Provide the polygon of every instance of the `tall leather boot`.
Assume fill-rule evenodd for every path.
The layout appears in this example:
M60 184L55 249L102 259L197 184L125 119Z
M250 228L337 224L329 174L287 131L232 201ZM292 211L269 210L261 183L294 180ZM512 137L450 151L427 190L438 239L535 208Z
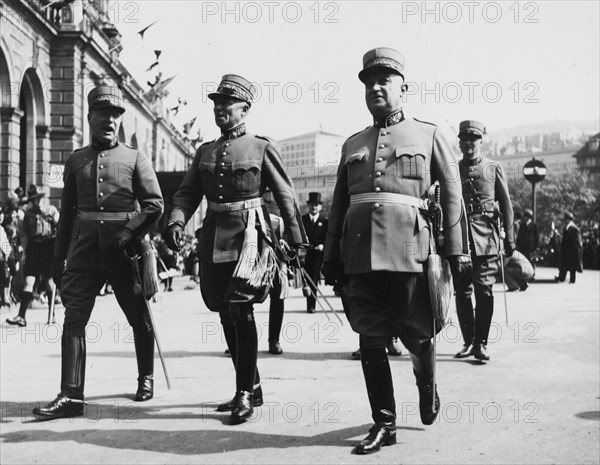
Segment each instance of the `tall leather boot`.
M26 326L26 321L25 317L27 310L29 306L33 300L33 292L21 291L21 300L18 315L13 318L7 318L6 322L12 325L22 326L22 327Z
M411 359L419 393L419 399L420 415L422 423L426 425L430 425L435 421L440 409L440 399L437 392L437 385L434 386L433 379L433 373L435 361L434 347L432 341L428 340L421 344L421 354L415 354L410 352Z
M138 371L138 385L134 400L140 402L149 400L153 398L154 386L153 380L154 364L154 331L145 325L140 328L134 329L134 341L136 356Z
M232 320L228 319L222 319L222 325L225 338L234 366L236 369L237 352L236 333L235 326ZM255 376L253 394L253 407L263 406L263 395L259 372L257 367ZM217 412L229 412L233 410L235 401L235 397L226 402L219 404L216 409Z
M463 358L468 357L473 354L474 322L474 312L471 297L457 292L456 299L457 314L462 335L464 342L463 348L453 357L457 358Z
M268 339L269 349L269 354L278 355L283 352L280 345L279 340L282 326L284 309L284 300L277 297L270 297L269 316L269 327L268 331L269 335Z
M83 408L86 354L86 345L85 336L71 336L63 334L61 342L62 356L61 383L61 391L55 399L44 407L33 409L33 414L46 420L61 418L75 417L83 415Z
M476 305L475 324L474 357L479 360L484 361L490 360L490 356L487 352L487 342L492 320L494 304L494 299L493 295L481 294L476 297L477 307Z
M396 444L396 412L392 377L387 354L385 348L366 348L361 346L361 362L373 418L375 424L369 431L369 435L353 450L354 454L362 455L377 452L384 446Z
M254 381L256 377L257 365L258 340L252 304L233 304L231 309L236 333L236 343L237 347L236 362L236 394L234 400L234 406L231 415L231 419L233 423L239 423L244 421L252 415L253 411L253 397Z

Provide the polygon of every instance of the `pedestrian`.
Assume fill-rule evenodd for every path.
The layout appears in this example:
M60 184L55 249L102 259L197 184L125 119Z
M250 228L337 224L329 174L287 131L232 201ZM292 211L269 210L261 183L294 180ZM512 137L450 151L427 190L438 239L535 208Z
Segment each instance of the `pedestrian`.
M481 122L470 120L460 122L459 131L459 144L463 157L459 162L460 177L462 182L462 192L468 218L468 235L473 266L471 280L455 283L457 313L465 346L454 357L464 358L472 355L479 360L486 361L490 359L487 349L487 343L494 307L494 300L492 288L495 281L494 275L499 269L499 255L503 239L505 256L510 259L515 248L512 204L503 170L498 162L481 156L481 149L485 128ZM503 223L505 237L502 239L499 221ZM474 291L476 305L473 309L472 296ZM520 231L526 226L522 222Z
M567 272L569 272L570 278L568 282L572 284L576 282L576 272L583 272L582 263L582 246L580 230L575 224L573 215L570 211L565 211L563 218L565 226L560 244L560 254L559 275L555 277L556 282L565 282Z
M460 223L460 185L455 176L447 176L449 167L456 164L450 144L436 125L404 115L402 104L407 87L404 80L404 56L391 48L377 48L366 53L363 58L363 67L358 76L365 86L366 105L373 117L373 125L347 139L343 145L329 218L322 271L327 285L341 286L345 310L352 328L359 336L362 368L374 423L368 435L353 451L356 455L376 452L383 446L396 443L396 412L392 376L385 348L391 336L398 336L409 352L418 387L421 422L431 425L439 412L440 402L433 380L435 358L432 339L435 335L426 273L424 267L430 252L430 232L424 211L430 187L435 180L440 180L446 244L444 252L452 262L458 262L463 250Z
M4 221L4 207L0 206L0 309L4 306L10 307L9 298L7 295L8 288L10 283L11 271L11 259L13 262L14 267L14 258L12 245L4 228L2 225Z
M28 201L24 213L22 235L21 240L24 246L25 252L23 268L24 283L20 296L20 305L18 315L13 318L5 319L8 324L26 327L26 312L34 298L34 287L39 276L43 287L46 292L48 308L53 306L53 294L55 290L55 284L52 278L52 268L56 234L59 217L59 212L55 207L45 202L45 194L39 187L32 184L28 189L27 195Z
M280 210L292 247L301 255L306 244L306 237L296 203L292 182L286 175L281 156L272 141L268 138L247 133L245 121L256 94L256 87L241 76L230 74L223 77L216 91L207 95L213 101L215 122L222 132L219 138L200 146L184 179L173 199L173 209L169 217L165 237L168 246L177 252L180 248L183 228L205 196L208 202L199 242L200 278L201 293L208 309L219 313L226 341L236 372L236 392L234 399L218 406L217 411L231 411L231 423L243 422L253 414L253 407L263 404L257 361L258 339L252 304L265 301L275 269L273 245L274 239L268 213L262 198L264 192L269 186Z
M85 330L93 308L96 296L103 285L108 280L133 332L138 371L138 385L135 401L145 401L153 398L154 334L142 295L133 293L134 278L131 264L124 252L125 248L135 247L163 213L163 201L158 181L150 160L145 154L119 142L118 135L125 109L119 88L110 86L98 86L88 93L88 120L92 143L86 147L75 151L67 158L64 170L60 217L54 254L54 275L61 292L65 313L61 343L62 368L60 394L45 407L33 409L34 415L47 419L79 416L83 415L86 356Z
M520 252L531 262L532 258L531 256L536 250L538 246L539 237L536 223L533 220L533 211L529 209L525 209L523 213L524 220L521 221L518 233L516 236L516 249Z
M323 260L323 251L327 230L327 218L321 212L322 207L321 192L310 192L307 202L308 209L308 213L302 216L302 220L309 242L304 268L312 283L308 280L303 290L307 303L307 313L315 313L316 297L321 274L320 272Z

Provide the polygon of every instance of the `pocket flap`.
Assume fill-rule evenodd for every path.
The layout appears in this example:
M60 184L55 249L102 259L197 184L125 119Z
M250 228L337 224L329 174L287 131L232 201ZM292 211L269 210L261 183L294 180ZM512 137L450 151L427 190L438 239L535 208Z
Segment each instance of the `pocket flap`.
M348 156L345 162L345 164L349 164L354 162L357 161L361 161L367 156L366 152L358 152Z
M215 170L216 163L214 162L201 161L200 163L199 161L199 170L203 171L207 171L211 173L214 173L214 168Z
M246 171L255 168L260 170L262 163L262 159L251 159L247 160L238 160L232 161L232 170L234 171L238 170L242 170Z
M419 155L424 158L425 158L426 149L422 146L416 145L405 145L407 146L397 147L395 153L396 159L402 156L406 156L413 157Z

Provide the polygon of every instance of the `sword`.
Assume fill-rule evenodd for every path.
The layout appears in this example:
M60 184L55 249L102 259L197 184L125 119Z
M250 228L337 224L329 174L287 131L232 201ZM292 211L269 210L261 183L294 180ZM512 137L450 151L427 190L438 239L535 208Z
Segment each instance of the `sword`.
M508 313L507 298L506 293L507 295L507 289L505 279L504 261L503 256L503 246L501 234L500 223L500 217L498 217L498 227L500 243L499 246L499 254L501 269L502 280L503 284L503 288L505 315L506 326L508 327L509 325Z
M55 282L50 296L51 300L48 311L48 319L47 324L54 324L56 323L55 314L55 307L56 287L57 287Z
M129 256L125 251L126 256L132 261L134 270L135 270L137 281L134 285L134 288L139 285L140 294L139 294L143 301L148 314L150 318L150 322L153 329L154 337L157 349L163 370L166 379L167 387L170 391L171 387L170 380L161 348L154 318L149 302L143 294L141 287L142 280L140 274L139 263L140 255L136 252L133 256Z

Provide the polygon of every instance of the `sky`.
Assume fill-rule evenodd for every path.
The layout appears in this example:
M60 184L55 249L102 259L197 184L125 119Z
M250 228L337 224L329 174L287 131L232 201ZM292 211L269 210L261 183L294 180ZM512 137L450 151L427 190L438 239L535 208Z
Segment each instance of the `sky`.
M172 108L180 97L188 102L172 120L177 127L197 116L194 131L200 130L207 141L218 135L207 94L215 88L223 74L238 73L256 84L260 93L247 118L249 131L279 139L318 129L348 137L372 123L364 101L364 87L357 77L365 51L377 47L393 47L405 56L406 80L410 87L403 106L407 114L454 130L462 119L483 120L491 134L502 129L552 120L596 121L600 113L600 10L598 1L466 1L462 2L380 1L295 2L277 1L232 2L156 0L113 1L108 14L121 32L124 49L119 57L139 83L153 82L159 67L164 78L175 75L167 102ZM145 71L155 59L154 50L162 50L158 67ZM141 38L137 32L157 20Z

